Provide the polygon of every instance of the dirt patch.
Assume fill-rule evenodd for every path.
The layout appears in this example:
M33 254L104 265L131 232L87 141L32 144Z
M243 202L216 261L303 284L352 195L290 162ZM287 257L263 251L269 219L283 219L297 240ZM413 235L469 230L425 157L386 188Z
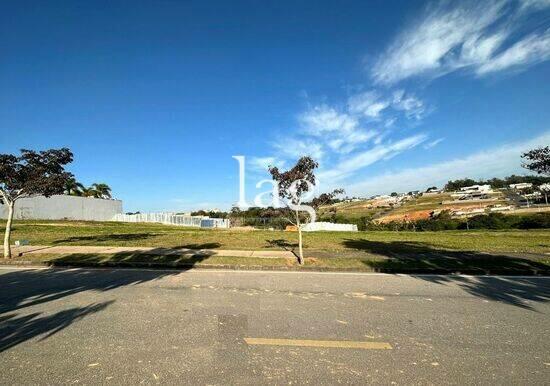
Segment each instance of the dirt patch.
M434 210L423 210L419 211L415 211L401 214L388 215L378 219L376 221L380 223L388 223L392 221L402 222L405 221L415 221L424 219L428 219L433 211Z

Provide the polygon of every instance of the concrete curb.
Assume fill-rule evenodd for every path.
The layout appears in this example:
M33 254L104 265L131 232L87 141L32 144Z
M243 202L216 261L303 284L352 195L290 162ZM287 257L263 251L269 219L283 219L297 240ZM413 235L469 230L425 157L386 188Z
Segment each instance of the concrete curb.
M366 268L362 269L352 268L339 268L306 266L302 267L296 266L272 266L219 264L165 263L123 262L107 262L103 263L77 262L36 262L25 260L13 260L9 261L0 261L0 267L7 267L11 266L18 267L27 267L31 268L42 267L89 268L117 268L169 269L185 271L191 269L222 269L242 271L277 271L316 272L347 272L370 273L406 274L463 275L485 276L490 275L523 276L550 276L550 268L546 270L521 270L489 269L485 270L479 269L465 269L461 270L443 269L421 269L413 268L398 269L386 268L380 269Z

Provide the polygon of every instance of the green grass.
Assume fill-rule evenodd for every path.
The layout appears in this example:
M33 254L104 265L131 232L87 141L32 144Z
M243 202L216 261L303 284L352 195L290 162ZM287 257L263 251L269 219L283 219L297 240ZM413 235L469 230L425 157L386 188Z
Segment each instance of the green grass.
M15 221L12 240L25 239L30 241L31 245L79 245L124 246L177 247L197 249L280 250L284 247L293 247L297 242L297 233L280 231L259 231L213 230L160 225L110 222L85 222L51 221ZM403 232L380 231L372 232L317 232L304 234L304 247L315 256L328 257L336 254L354 257L370 254L390 257L404 254L441 253L445 251L459 251L501 253L550 253L550 230L516 230L496 231L484 230L479 231Z

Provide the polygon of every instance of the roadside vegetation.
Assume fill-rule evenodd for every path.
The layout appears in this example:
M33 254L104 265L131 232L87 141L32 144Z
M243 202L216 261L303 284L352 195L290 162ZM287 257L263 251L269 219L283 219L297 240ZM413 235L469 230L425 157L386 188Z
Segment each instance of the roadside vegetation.
M13 240L29 240L31 245L87 245L110 246L133 246L202 249L264 250L296 249L298 240L297 232L259 230L207 229L191 228L145 223L50 221L49 221L43 220L13 222ZM410 249L414 243L428 249L485 252L550 253L550 229L530 230L507 229L503 230L471 230L433 231L414 232L410 231L336 232L309 232L304 240L305 257L311 251L321 252L329 258L334 252L345 253L371 253L376 254L397 252ZM367 240L362 244L353 244L358 240Z

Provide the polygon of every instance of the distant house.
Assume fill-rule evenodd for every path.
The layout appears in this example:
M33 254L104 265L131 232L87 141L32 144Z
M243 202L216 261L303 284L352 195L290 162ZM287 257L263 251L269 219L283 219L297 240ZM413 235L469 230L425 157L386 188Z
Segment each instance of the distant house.
M441 193L441 189L436 188L432 188L430 189L429 189L425 192L428 193Z
M491 186L487 184L488 185L474 185L460 188L458 192L464 194L475 193L491 193L492 191Z
M512 189L517 190L522 190L534 187L532 183L519 183L517 184L511 184L508 186Z
M493 192L490 185L474 185L460 188L459 190L451 194L452 197L459 200L485 199L489 198L489 193Z

